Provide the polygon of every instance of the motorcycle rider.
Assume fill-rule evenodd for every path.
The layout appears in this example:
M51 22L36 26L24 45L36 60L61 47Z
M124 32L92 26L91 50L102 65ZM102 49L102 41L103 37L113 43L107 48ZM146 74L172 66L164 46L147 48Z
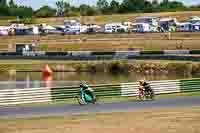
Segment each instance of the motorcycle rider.
M140 93L144 94L144 92L152 92L152 89L149 83L148 83L144 80L140 80L139 83L140 87L139 85L139 89Z
M85 94L86 94L90 96L91 96L91 97L93 100L94 102L96 100L94 92L94 90L86 84L85 83L81 83L80 86L80 90L82 88ZM81 99L85 101L86 99L85 95L83 93L81 96Z

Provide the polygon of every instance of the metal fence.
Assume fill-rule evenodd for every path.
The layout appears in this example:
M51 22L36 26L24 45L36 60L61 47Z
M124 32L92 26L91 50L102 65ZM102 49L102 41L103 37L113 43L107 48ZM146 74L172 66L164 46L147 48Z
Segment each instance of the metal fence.
M79 87L77 86L67 86L65 87L54 87L50 88L46 87L37 88L11 89L4 89L0 90L0 105L22 104L28 103L47 102L52 102L61 101L74 98L74 97L78 95ZM156 94L163 94L176 93L185 92L200 91L200 79L185 79L183 80L171 80L153 81L149 81L149 82L151 86L154 90ZM139 91L138 90L139 85L135 82L131 83L127 83L111 84L101 85L91 86L94 90L98 98L99 97L108 97L123 96L121 97L128 96L137 96Z

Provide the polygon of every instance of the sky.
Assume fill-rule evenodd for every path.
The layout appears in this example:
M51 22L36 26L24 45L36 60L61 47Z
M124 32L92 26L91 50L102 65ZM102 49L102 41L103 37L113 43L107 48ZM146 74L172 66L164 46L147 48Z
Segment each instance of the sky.
M16 3L22 5L27 5L33 7L35 9L37 9L44 5L48 5L54 7L55 7L55 5L56 1L59 1L57 0L15 0ZM93 5L98 1L96 0L64 0L70 2L71 4L77 6L75 5L86 4ZM182 2L186 5L189 5L200 4L200 0L178 0L176 1L180 1ZM119 1L119 2L123 0L117 0L115 1Z

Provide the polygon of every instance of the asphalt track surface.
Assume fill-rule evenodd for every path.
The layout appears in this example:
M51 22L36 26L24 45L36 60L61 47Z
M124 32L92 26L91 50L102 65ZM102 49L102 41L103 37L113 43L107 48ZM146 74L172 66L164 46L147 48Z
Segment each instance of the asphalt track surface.
M59 105L51 105L47 106L20 107L16 106L8 107L0 107L0 118L21 118L34 117L49 116L53 116L62 115L60 116L67 115L73 115L85 113L100 112L120 112L138 110L142 109L163 108L185 107L195 106L200 106L200 95L199 97L195 96L197 97L184 97L168 98L164 98L153 101L137 101L133 100L133 101L105 103L98 103L94 105L93 104L81 106L78 104L69 104L63 105L65 104Z

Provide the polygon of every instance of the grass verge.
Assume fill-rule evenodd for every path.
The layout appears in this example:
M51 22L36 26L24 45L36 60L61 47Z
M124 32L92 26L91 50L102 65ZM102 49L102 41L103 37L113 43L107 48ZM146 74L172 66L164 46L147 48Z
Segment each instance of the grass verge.
M26 107L43 106L51 106L56 105L73 104L78 104L77 99L73 98L74 99L69 99L58 101L42 103L35 103L27 104L13 105L9 105L6 107L16 107L14 106L21 107ZM97 99L99 103L100 102L101 103L121 101L133 101L140 100L136 97L125 97L119 96L116 96L112 97L101 97ZM157 95L156 98L157 100L163 98L173 98L183 96L200 96L200 91L196 92L178 93L168 94Z

